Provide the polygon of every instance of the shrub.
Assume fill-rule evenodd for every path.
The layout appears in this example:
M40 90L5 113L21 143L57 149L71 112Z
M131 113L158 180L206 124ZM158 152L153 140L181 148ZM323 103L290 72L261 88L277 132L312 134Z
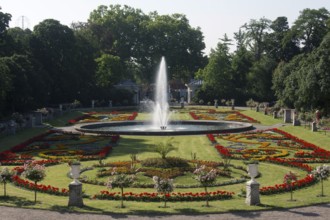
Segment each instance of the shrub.
M141 160L141 165L147 167L165 168L180 167L189 167L189 163L184 159L176 157L168 157L164 159L162 158L149 158L142 161Z

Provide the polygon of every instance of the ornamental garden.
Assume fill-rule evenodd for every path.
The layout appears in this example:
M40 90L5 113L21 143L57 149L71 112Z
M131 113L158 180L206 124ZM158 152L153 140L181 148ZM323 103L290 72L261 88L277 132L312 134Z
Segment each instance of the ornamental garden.
M226 133L190 136L157 137L106 135L90 135L77 132L73 129L66 130L39 128L20 132L14 136L1 137L0 170L3 193L0 197L0 205L57 210L73 210L82 212L149 213L179 213L183 212L212 213L239 210L261 210L275 208L284 208L330 202L329 185L327 178L330 173L329 167L330 157L329 134L311 131L303 126L295 127L261 113L250 110L231 110L223 108L197 107L173 110L172 118L183 120L228 120L252 123L257 129L242 133ZM81 123L107 121L145 120L149 118L149 113L124 110L115 111L81 112L69 112L49 124L64 125L68 128ZM69 165L78 161L81 166L79 181L82 182L84 206L80 207L68 206L69 194L68 186L72 179ZM250 162L258 163L259 172L256 179L260 184L260 204L253 206L246 205L244 201L246 196L246 182L251 179L245 166Z

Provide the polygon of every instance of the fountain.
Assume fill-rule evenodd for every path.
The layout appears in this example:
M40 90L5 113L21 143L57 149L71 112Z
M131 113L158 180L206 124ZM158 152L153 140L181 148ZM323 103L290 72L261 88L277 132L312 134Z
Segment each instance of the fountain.
M162 130L166 130L168 122L169 116L168 94L167 73L166 62L164 57L162 57L159 67L158 73L156 78L155 91L156 89L155 96L155 100L153 114L152 121L152 125L157 128L159 128Z
M249 130L253 128L252 124L237 122L217 121L203 120L181 121L173 121L169 120L170 116L168 100L168 90L166 65L165 58L162 57L159 67L155 87L156 91L153 112L152 121L122 121L91 123L76 126L76 130L86 133L109 134L136 135L188 135L203 134L229 132L239 132Z

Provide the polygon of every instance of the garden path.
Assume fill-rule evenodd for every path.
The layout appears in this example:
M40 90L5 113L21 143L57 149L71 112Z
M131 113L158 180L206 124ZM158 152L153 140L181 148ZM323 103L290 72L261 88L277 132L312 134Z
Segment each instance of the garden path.
M100 214L75 213L55 211L28 209L0 206L0 219L3 220L45 220L43 219L52 220L73 220L77 219L82 220L116 220L120 219L149 220L153 219L168 220L197 220L201 219L206 220L218 220L222 219L231 220L241 220L245 219L264 220L264 219L271 220L279 219L292 220L324 220L329 219L330 209L330 204L321 204L319 205L287 209L279 209L267 211L246 211L234 212L219 214L206 214L200 215L192 214L170 215L161 215L148 214L148 213L136 215L126 214L114 214L110 213Z

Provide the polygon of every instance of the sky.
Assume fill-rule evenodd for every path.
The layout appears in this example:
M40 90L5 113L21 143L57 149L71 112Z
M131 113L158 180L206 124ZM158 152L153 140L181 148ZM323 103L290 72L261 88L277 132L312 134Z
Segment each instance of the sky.
M178 13L185 14L188 19L191 26L195 28L200 27L204 37L204 41L206 45L205 54L209 54L211 48L215 49L220 38L227 34L229 38L233 38L233 33L238 31L241 26L253 19L257 20L264 17L268 19L273 20L280 16L287 16L290 25L298 18L301 11L306 8L317 9L324 7L330 12L330 0L224 0L0 0L0 6L3 12L8 13L12 15L12 20L9 27L22 26L22 18L24 18L24 28L28 27L32 30L35 25L44 20L50 18L58 20L61 24L70 26L71 22L87 22L90 13L100 5L104 5L108 6L114 4L127 5L137 9L141 9L145 14L156 11L161 15Z

